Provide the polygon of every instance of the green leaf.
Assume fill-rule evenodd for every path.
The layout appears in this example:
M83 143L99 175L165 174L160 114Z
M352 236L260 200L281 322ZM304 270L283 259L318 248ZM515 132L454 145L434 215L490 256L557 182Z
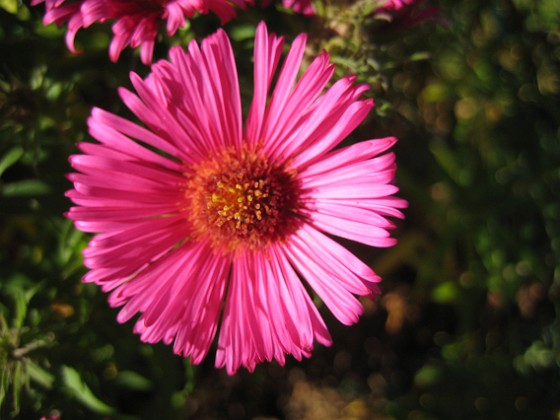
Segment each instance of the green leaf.
M28 310L28 305L32 297L44 286L39 282L34 284L24 275L17 274L7 279L6 291L12 298L15 305L15 313L13 321L13 328L20 329L23 327L25 318L26 318Z
M231 28L230 33L231 38L235 41L242 41L250 39L254 37L256 29L253 25L247 24L242 24L244 25L239 25Z
M428 60L431 58L431 54L428 52L416 52L410 56L410 61L423 61Z
M131 371L120 371L116 378L116 382L120 385L127 388L134 390L141 391L149 391L152 387L152 382L143 376L135 372Z
M35 196L47 194L50 190L50 187L45 183L39 180L25 180L4 185L0 192L2 196L7 197Z
M14 411L16 414L19 412L20 402L20 397L23 387L28 385L28 378L23 363L16 363L13 375L12 388Z
M24 152L23 148L19 147L14 147L7 152L0 160L0 176L10 167L14 164L23 156Z
M354 60L350 58L335 56L334 55L331 59L334 63L354 69L354 68L358 67L358 63Z
M0 0L0 8L1 8L12 14L16 14L18 9L18 1L16 0Z
M19 290L15 292L14 291L13 295L15 306L15 318L13 324L15 328L19 329L23 327L24 322L27 312L27 307L28 302L23 291Z
M4 365L1 370L0 377L0 408L2 407L6 394L9 384L8 370Z
M53 375L36 364L30 360L27 364L27 372L30 378L34 381L42 386L47 389L51 389L55 379Z
M90 389L83 381L80 376L79 372L72 368L67 366L62 366L62 377L64 385L67 390L71 395L74 398L93 411L100 414L110 414L114 412L114 408L111 407L104 403L96 397Z

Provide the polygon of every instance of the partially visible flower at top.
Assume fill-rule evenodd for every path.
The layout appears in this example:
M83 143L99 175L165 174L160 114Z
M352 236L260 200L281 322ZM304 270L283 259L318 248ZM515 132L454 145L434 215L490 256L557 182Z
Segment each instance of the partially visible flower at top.
M399 10L406 6L413 4L417 0L385 0L384 2L379 9L376 10L379 12L384 11L388 11Z
M375 1L379 4L374 13L379 13L399 11L400 10L415 3L420 3L424 0L368 0L371 1ZM312 0L282 0L283 7L287 9L292 9L294 12L303 14L307 16L312 16L315 12L313 7ZM264 0L260 3L267 7L273 0Z
M389 16L389 20L396 26L404 28L408 28L415 25L435 18L439 13L439 8L436 6L430 6L425 4L425 0L387 0L373 13L376 15L385 15L385 17Z
M46 10L43 20L44 25L54 23L60 26L68 22L68 30L66 36L66 43L69 49L74 53L78 52L75 46L75 36L79 29L88 27L96 22L116 21L111 28L114 35L109 48L109 57L115 63L124 49L129 45L133 48L140 47L141 60L145 64L151 63L158 29L162 21L166 21L166 29L169 36L173 35L180 27L184 26L186 19L193 17L196 13L205 14L212 12L218 16L223 24L235 17L236 13L236 7L244 8L251 0L33 0L31 4L36 5L44 2Z
M308 16L314 15L314 11L312 3L312 0L282 0L282 6L286 9L291 9L295 12ZM266 7L270 5L274 0L263 0L259 3L262 7Z
M329 346L331 337L303 282L313 290L341 323L355 324L364 310L356 295L373 297L379 293L379 275L328 235L334 235L376 247L389 247L397 242L388 232L395 226L390 217L401 218L405 200L394 197L395 155L386 151L394 145L396 138L372 139L334 150L364 119L374 105L372 99L359 99L369 86L355 83L355 76L344 77L326 88L335 70L326 51L320 54L298 78L306 44L304 33L295 38L277 75L284 42L260 23L255 36L253 98L244 124L238 77L232 47L223 29L203 40L200 46L192 40L187 51L177 46L170 49L170 59L155 63L145 80L133 72L130 79L137 93L121 88L119 96L145 127L95 107L88 121L90 133L99 143L79 143L80 153L69 158L76 172L68 176L75 186L67 195L76 205L66 214L81 231L96 233L84 251L84 263L90 270L82 280L99 284L109 295L110 306L122 306L117 321L124 322L139 314L134 328L144 342L173 344L174 351L198 364L205 358L217 333L216 365L232 374L242 365L252 371L258 362L275 360L284 365L286 353L298 359L309 356L315 340Z
M296 13L300 13L307 16L313 15L314 11L311 0L282 0L283 7L285 8L294 10Z

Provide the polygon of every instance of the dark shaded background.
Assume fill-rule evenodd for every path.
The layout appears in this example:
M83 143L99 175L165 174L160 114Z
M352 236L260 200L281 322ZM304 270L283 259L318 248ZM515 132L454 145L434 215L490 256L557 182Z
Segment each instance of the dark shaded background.
M386 251L348 245L384 277L384 294L377 302L364 302L366 312L358 325L346 328L322 309L335 343L331 348L317 347L310 360L260 365L252 375L243 370L231 378L213 367L212 357L196 368L174 355L168 346L142 344L131 331L132 323L119 326L102 293L95 286L82 284L81 251L89 239L62 216L70 204L63 194L71 186L64 176L70 169L67 159L77 141L87 138L85 121L93 105L129 116L117 97L116 86L129 86L128 71L147 72L134 51L126 50L117 65L107 59L110 27L96 24L77 35L84 54L71 56L64 44L64 29L41 26L43 7L0 0L0 385L0 418L36 419L51 414L66 419L201 419L210 418L253 419L560 419L560 319L559 315L560 259L560 3L555 0L441 0L439 15L417 25L417 12L394 15L392 21L366 18L359 4L346 4L341 12L334 3L318 9L319 16L311 20L274 7L244 11L225 27L233 38L245 97L250 98L252 32L260 19L290 40L300 31L309 31L311 50L327 49L338 64L337 75L355 73L370 84L378 108L348 141L397 134L398 182L410 206L396 232L400 244ZM155 55L164 58L168 45L201 38L219 27L216 19L203 15L172 39L163 36Z

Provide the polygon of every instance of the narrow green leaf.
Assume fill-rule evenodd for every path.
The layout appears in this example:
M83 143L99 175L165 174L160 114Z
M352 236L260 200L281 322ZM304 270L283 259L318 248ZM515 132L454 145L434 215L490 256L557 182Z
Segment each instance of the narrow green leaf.
M24 154L24 150L20 147L14 147L7 152L0 160L0 176L10 167L18 161Z
M135 372L131 371L120 371L116 378L116 382L120 385L126 388L139 391L146 391L152 388L152 382L143 376Z
M40 385L47 389L51 389L55 379L53 375L36 364L33 361L29 361L27 365L27 371L31 379Z
M35 180L27 180L10 183L3 186L2 190L0 190L2 196L7 197L34 196L47 194L50 190L50 187L45 183L39 180Z
M3 366L1 370L0 379L0 408L1 408L4 401L9 384L8 370L6 366Z
M72 368L67 366L62 366L62 377L64 385L67 390L74 398L93 411L100 414L110 414L114 412L114 408L109 406L97 398L90 389L83 381L80 376L79 372Z
M334 56L330 59L336 64L337 64L351 68L355 68L358 67L358 63L354 60L350 58L342 57L336 57Z
M18 1L16 0L0 0L0 8L1 8L12 14L16 14L18 9Z
M428 52L416 52L410 56L410 61L423 61L428 60L431 58L431 54Z
M254 38L255 32L255 27L252 25L245 24L243 25L239 25L231 28L230 33L231 38L236 41L242 41Z
M15 315L13 325L15 328L20 329L23 327L24 322L27 312L27 301L24 292L20 289L13 292L13 297L15 305Z
M24 368L23 363L16 363L13 378L12 384L13 398L14 411L16 414L19 412L20 398L21 393L23 388L28 382L27 374Z

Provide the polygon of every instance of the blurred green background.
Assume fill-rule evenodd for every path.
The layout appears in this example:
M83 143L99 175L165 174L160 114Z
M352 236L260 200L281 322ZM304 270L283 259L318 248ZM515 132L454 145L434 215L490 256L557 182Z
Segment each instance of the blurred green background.
M99 24L78 33L78 43L85 53L73 56L65 49L63 28L42 25L43 6L0 0L0 418L34 419L57 414L63 419L178 419L191 418L272 419L560 419L560 3L556 0L441 0L439 15L414 25L414 15L401 14L388 21L384 17L370 18L366 3L315 3L319 15L310 20L276 7L248 9L225 27L234 40L244 99L250 98L252 35L261 18L290 41L300 31L309 31L311 50L327 49L338 64L337 75L354 73L372 85L378 108L348 141L397 134L398 184L410 205L395 234L400 243L392 249L378 250L346 244L384 277L382 298L364 304L367 311L357 326L343 327L322 307L335 344L330 348L317 347L310 359L300 362L289 359L285 367L262 363L252 375L243 370L231 378L213 367L213 354L200 366L194 368L164 345L144 345L132 332L132 322L121 326L97 286L82 284L81 252L89 239L62 216L71 204L63 195L70 186L64 175L71 170L66 158L76 151L74 143L88 138L85 122L93 105L128 116L115 91L118 86L130 87L129 70L147 74L135 51L126 50L116 65L106 57L111 28ZM201 38L219 27L216 18L202 15L171 39L164 36L156 48L156 57L165 57L168 46Z

